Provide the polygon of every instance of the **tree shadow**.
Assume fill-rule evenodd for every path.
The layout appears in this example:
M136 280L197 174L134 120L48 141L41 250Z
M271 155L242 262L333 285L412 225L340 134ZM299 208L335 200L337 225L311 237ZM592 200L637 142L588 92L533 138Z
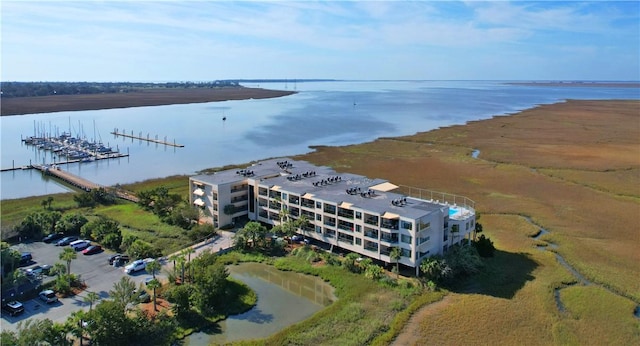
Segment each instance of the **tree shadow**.
M260 309L256 308L240 315L232 316L229 317L238 320L245 320L254 323L258 324L269 323L273 321L274 317L272 314L267 314L263 313Z
M526 282L536 278L531 274L539 264L532 259L530 254L524 253L512 253L503 251L496 249L494 257L483 259L484 266L479 273L465 278L455 283L448 287L451 291L458 293L471 293L487 295L499 298L511 299L524 286Z

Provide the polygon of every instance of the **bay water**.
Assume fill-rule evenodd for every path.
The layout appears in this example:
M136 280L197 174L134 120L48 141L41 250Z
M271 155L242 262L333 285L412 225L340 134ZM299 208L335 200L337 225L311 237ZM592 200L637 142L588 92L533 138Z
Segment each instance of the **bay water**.
M321 145L338 146L368 142L380 137L400 136L512 113L541 104L548 104L570 99L640 99L640 88L597 86L554 86L518 85L500 81L333 81L327 82L267 83L248 86L297 91L294 95L270 99L229 101L192 104L7 116L0 117L0 169L25 166L31 163L47 164L61 160L50 153L25 144L20 139L43 133L58 134L68 131L74 136L105 144L130 156L122 158L64 165L60 168L99 184L109 186L174 175L192 175L203 169L247 162L273 157L302 154L310 151L310 146ZM0 199L10 199L70 191L68 187L34 170L3 171L0 176ZM184 145L179 148L111 135L114 129L138 136L153 138Z

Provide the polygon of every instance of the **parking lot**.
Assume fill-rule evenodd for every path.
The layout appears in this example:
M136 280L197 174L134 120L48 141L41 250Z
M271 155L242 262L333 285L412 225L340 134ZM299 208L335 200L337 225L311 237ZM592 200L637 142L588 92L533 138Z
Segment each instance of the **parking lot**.
M108 258L113 252L104 251L100 253L91 255L84 255L77 251L77 258L71 262L71 272L80 276L87 286L87 289L78 295L60 299L57 303L47 304L38 298L31 299L26 301L20 299L20 291L13 297L2 297L5 301L15 299L23 303L25 310L22 314L15 316L3 313L0 322L1 330L17 330L18 322L34 317L41 319L48 318L56 322L65 322L68 316L74 311L81 309L88 310L89 304L83 301L88 291L95 292L102 298L108 297L108 292L113 289L113 284L123 276L127 276L123 271L123 267L113 267L108 264ZM30 252L33 257L33 262L24 268L47 264L52 265L57 262L67 264L59 259L59 255L64 248L41 242L32 242L14 246L21 252ZM141 271L128 276L135 282L137 286L150 276L146 271ZM55 279L44 275L40 284ZM165 274L161 273L160 278Z
M0 322L1 330L16 331L18 322L33 318L43 319L47 318L60 323L65 322L72 312L80 309L89 310L89 304L82 301L88 292L95 292L103 299L108 297L114 283L124 276L128 276L135 282L137 287L152 275L143 270L131 275L125 274L123 267L113 267L108 264L108 258L114 252L104 251L100 253L86 256L77 251L77 258L71 262L71 272L81 276L88 288L77 295L66 298L60 298L58 302L50 304L46 304L38 298L27 300L20 299L19 292L13 298L23 303L25 310L22 314L15 316L3 313ZM59 255L64 248L41 242L31 242L14 246L19 252L30 252L33 257L33 262L24 268L29 268L36 265L52 265L57 262L62 262L66 267L66 262L59 260ZM216 252L231 247L234 232L220 231L218 236L193 246L194 252L191 258L195 258L201 251L212 251ZM173 262L160 259L162 266L160 273L156 275L161 281L166 280L166 270L172 270ZM44 275L42 283L55 278ZM9 302L11 297L1 297Z

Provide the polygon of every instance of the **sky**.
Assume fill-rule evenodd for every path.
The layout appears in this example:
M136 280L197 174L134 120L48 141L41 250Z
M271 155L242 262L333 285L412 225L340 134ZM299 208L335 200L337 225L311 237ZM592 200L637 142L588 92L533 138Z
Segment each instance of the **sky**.
M640 1L441 1L196 1L47 1L1 0L0 5L1 30L0 81L207 81L227 79L272 79L445 80L640 80Z

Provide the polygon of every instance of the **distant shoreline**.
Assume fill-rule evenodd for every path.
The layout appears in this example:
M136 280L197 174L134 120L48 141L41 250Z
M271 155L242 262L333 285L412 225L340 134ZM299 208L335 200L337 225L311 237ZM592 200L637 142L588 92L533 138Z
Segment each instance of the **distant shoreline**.
M32 97L5 98L1 100L0 115L4 116L59 112L64 111L79 111L166 105L200 103L233 100L260 99L281 97L297 93L293 91L287 91L239 87L227 87L210 89L201 88L187 89L153 89L127 93L70 95L59 95Z
M532 81L530 82L515 82L505 83L510 85L533 86L540 86L563 87L602 87L625 88L640 88L640 82L603 82L573 81Z

